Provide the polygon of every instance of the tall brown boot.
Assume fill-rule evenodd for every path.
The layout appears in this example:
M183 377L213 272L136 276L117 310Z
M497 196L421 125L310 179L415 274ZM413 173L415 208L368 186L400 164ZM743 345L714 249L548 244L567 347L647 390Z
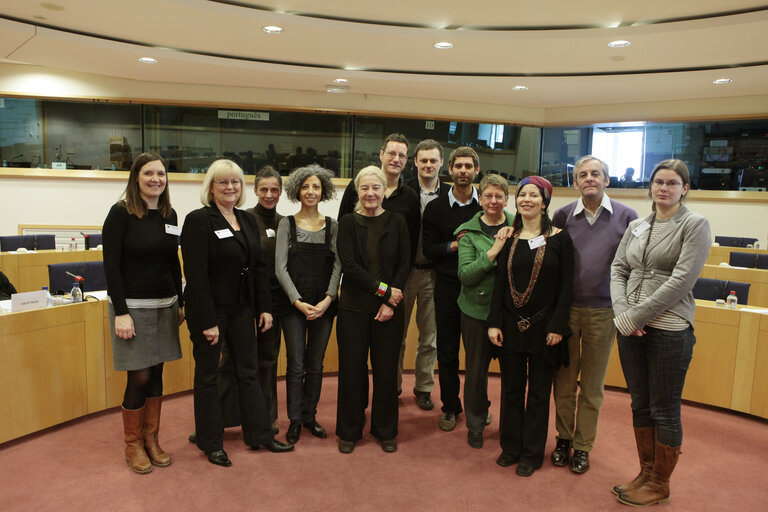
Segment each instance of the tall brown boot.
M143 433L144 448L152 464L163 467L171 465L171 457L158 445L158 435L160 420L162 397L148 397L146 400Z
M642 486L648 479L652 471L654 460L654 450L656 427L634 427L635 436L640 464L640 472L633 480L613 487L612 492L618 496L622 493L625 493L636 489Z
M644 485L632 491L620 494L618 498L620 502L633 506L646 506L658 503L667 503L670 499L670 493L669 480L678 460L680 452L680 446L673 447L661 444L657 442L655 445L654 460L653 468L649 479Z
M152 465L144 449L143 435L142 433L146 406L143 406L136 410L131 410L122 408L122 417L123 421L126 447L125 450L125 456L130 469L136 473L145 474L152 471Z

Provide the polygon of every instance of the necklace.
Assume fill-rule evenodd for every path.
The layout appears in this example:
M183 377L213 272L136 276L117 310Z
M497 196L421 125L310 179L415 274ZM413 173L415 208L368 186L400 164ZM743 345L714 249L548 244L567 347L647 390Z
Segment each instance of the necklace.
M537 248L530 279L526 289L521 293L517 291L514 285L513 274L513 267L512 263L514 254L519 240L519 236L515 236L510 251L507 264L509 286L510 291L515 307L519 308L527 304L531 296L534 287L536 283L542 266L544 254L546 249L546 244L541 245Z

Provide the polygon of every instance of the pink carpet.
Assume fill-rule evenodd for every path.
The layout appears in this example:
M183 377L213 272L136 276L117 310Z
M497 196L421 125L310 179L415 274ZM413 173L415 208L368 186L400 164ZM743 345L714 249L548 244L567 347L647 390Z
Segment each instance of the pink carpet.
M494 423L487 428L483 450L474 450L467 445L463 414L453 433L438 430L439 404L433 412L420 411L410 393L414 376L406 375L401 398L399 448L395 454L385 454L368 432L350 456L337 452L335 435L323 440L311 437L305 428L293 454L272 454L265 451L251 452L242 443L239 428L226 431L225 447L234 465L230 469L214 466L186 439L193 426L191 393L169 397L164 404L160 443L173 457L173 465L142 476L130 472L124 461L119 410L103 412L0 446L0 511L118 511L141 510L202 511L288 511L305 510L386 511L521 510L574 511L630 510L617 502L609 488L633 477L638 472L627 393L607 390L597 443L591 455L591 470L581 476L551 465L547 457L554 444L553 413L545 465L530 478L515 476L515 467L501 468L494 462L500 451L498 440L499 377L489 378ZM681 458L672 481L672 503L653 510L680 511L766 511L768 488L764 463L768 449L768 423L748 416L695 406L683 406L685 437ZM333 434L335 423L336 377L327 376L317 419ZM283 381L277 390L280 396L280 440L286 431Z

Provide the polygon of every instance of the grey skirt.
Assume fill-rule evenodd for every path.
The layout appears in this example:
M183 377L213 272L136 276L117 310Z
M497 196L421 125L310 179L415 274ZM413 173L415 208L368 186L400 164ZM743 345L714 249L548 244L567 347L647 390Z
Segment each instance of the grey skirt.
M111 334L114 370L118 371L137 370L148 368L163 362L180 359L182 355L180 345L178 319L178 304L174 302L172 306L154 309L150 308L129 308L129 313L133 321L136 334L134 338L127 340L122 339L115 334L115 312L111 302L108 307Z

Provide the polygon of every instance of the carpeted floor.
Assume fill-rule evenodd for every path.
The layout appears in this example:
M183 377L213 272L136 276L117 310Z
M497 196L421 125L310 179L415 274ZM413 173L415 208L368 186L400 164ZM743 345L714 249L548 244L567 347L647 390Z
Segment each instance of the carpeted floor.
M386 455L368 432L350 456L338 453L335 435L325 439L312 438L305 429L294 453L274 455L265 451L251 452L242 443L239 428L226 431L225 448L234 464L230 469L214 466L186 439L193 426L191 393L172 396L164 402L160 444L173 456L173 465L142 476L130 472L123 459L122 428L119 410L109 410L0 446L0 511L167 511L315 511L403 511L504 510L581 511L630 510L616 501L610 486L632 478L638 472L627 393L607 390L597 443L591 454L592 469L581 476L551 465L548 456L555 442L552 413L545 465L528 479L515 475L515 467L501 468L494 462L500 451L497 437L500 378L490 377L489 386L494 421L486 430L484 449L478 451L467 446L463 414L453 433L438 430L439 405L428 413L417 407L410 392L414 376L406 374L400 410L399 450ZM685 437L680 461L672 479L672 503L653 510L678 511L764 511L768 502L768 480L763 463L768 452L768 422L745 416L696 406L683 406ZM327 376L317 419L332 433L335 425L336 377ZM284 383L279 384L281 441L287 428L284 410Z

